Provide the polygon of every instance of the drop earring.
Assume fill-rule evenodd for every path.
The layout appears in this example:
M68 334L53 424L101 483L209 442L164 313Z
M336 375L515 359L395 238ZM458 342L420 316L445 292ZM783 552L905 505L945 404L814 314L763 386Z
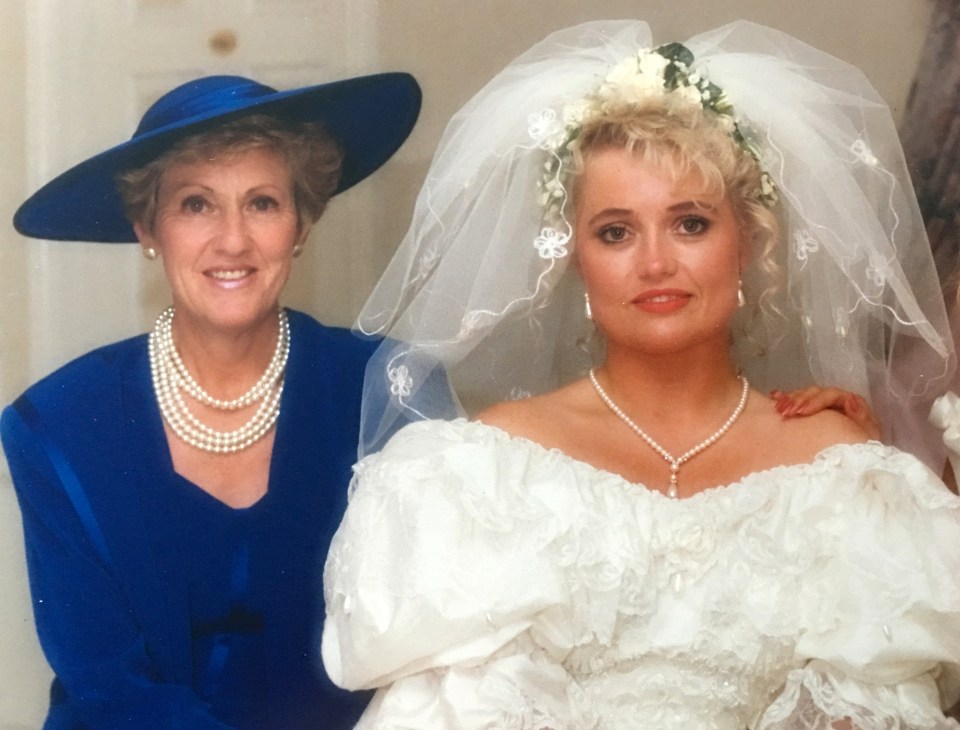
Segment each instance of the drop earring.
M584 313L587 320L593 320L591 305L589 295L585 290L584 295Z
M158 256L158 253L156 249L152 247L142 247L142 253L144 258L150 261L156 260Z
M738 289L737 293L738 301L738 307L741 308L745 306L746 302L742 286L742 280L738 280Z

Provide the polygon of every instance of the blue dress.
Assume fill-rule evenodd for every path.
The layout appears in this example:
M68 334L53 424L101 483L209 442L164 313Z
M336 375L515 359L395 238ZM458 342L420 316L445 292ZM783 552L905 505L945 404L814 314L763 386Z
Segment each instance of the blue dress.
M343 330L324 327L302 313L290 312L291 347L266 496L247 509L231 509L174 472L153 392L144 335L91 352L36 384L2 413L0 431L22 510L33 606L41 644L55 674L46 729L125 728L245 729L352 728L369 696L336 689L323 671L318 650L324 612L320 582L323 560L345 506L350 469L356 453L360 397L365 365L373 347Z

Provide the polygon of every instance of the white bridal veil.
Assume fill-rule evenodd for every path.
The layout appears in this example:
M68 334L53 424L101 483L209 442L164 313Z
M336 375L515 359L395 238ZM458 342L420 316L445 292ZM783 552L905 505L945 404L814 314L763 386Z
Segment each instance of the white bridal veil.
M684 41L695 58L690 68L726 92L738 125L779 190L777 212L782 224L779 262L785 277L775 301L783 316L770 321L746 309L734 332L737 364L758 388L788 388L815 382L865 394L895 444L919 452L925 448L917 424L923 422L931 401L945 389L953 366L953 347L936 272L889 108L860 71L781 32L748 22L738 22ZM574 240L566 241L544 217L538 184L550 154L538 141L543 119L561 119L564 108L592 93L617 63L653 43L647 24L637 21L599 21L556 32L513 61L455 115L447 127L418 198L411 228L357 321L358 330L385 338L368 366L364 395L361 455L379 449L390 434L412 419L454 417L501 400L542 392L584 373L597 355L590 324L583 316L582 290L569 263ZM748 301L755 304L764 285L747 271L744 286ZM942 457L925 445L929 464Z

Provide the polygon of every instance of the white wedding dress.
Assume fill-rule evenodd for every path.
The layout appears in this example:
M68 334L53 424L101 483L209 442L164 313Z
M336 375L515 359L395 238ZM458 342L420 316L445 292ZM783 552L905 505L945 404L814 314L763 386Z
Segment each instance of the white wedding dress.
M511 728L516 730L826 728L847 717L855 729L960 727L938 708L956 699L960 640L960 502L916 458L876 443L831 447L809 464L780 467L677 501L491 426L462 420L420 422L401 430L383 450L357 465L349 509L330 550L324 575L327 609L322 658L333 681L351 689L380 687L358 728Z

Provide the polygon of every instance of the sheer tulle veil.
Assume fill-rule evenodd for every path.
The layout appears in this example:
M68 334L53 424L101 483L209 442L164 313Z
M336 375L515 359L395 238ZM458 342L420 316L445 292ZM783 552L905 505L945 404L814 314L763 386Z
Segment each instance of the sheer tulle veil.
M732 329L735 362L759 389L795 387L813 382L863 393L888 429L887 439L940 467L943 455L921 428L931 401L945 389L954 368L953 346L937 275L889 108L860 71L779 31L742 21L682 41L695 56L691 69L725 90L738 124L778 189L781 242L777 256L784 277L775 299L780 318L757 317L749 305ZM543 392L585 373L603 349L583 313L582 289L569 260L575 241L548 235L538 184L550 156L537 139L537 119L554 118L596 89L613 67L639 49L655 46L647 24L637 21L596 21L554 33L507 66L452 118L441 140L416 204L411 228L359 316L355 329L384 339L368 366L363 399L361 456L379 449L392 432L412 420L461 416L500 400ZM745 297L754 304L767 284L754 265L744 276ZM558 228L568 231L569 209Z

